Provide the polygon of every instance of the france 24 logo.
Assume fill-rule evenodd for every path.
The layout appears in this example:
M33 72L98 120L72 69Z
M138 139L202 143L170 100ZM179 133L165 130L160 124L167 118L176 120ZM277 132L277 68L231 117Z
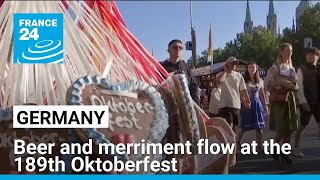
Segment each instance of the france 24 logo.
M14 23L13 29L14 39L13 43L14 59L14 64L47 64L54 63L59 64L63 63L64 52L63 25L63 13L45 13L41 14L19 13L15 13L14 16Z

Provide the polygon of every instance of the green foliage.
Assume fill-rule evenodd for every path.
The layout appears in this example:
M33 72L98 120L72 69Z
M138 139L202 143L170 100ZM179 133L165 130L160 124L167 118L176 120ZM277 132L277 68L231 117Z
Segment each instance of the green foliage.
M247 61L254 61L262 67L266 68L272 64L275 59L277 48L277 37L275 37L265 28L261 26L253 28L252 34L248 34L238 33L236 38L232 41L226 43L225 50L225 59L230 56L234 56L240 59Z

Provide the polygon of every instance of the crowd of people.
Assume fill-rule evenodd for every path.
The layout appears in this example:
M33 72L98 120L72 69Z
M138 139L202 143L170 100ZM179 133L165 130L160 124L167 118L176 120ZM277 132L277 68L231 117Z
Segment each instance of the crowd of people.
M196 80L187 64L182 59L182 52L183 48L181 40L172 40L168 45L169 58L160 64L169 72L180 72L185 73L188 78L191 95L195 102L201 105L205 96L208 95L209 105L208 115L223 117L229 124L236 133L239 125L241 130L237 137L237 145L240 146L243 137L246 132L252 130L256 131L256 139L260 152L262 152L263 134L263 129L266 128L266 117L269 117L270 127L276 134L274 138L276 143L290 143L292 135L295 135L292 155L298 157L304 156L300 148L300 144L303 134L313 115L318 125L320 137L320 65L318 62L320 55L320 50L316 48L309 48L306 52L306 62L297 69L293 68L291 56L293 52L292 45L288 43L284 43L279 46L279 52L275 62L268 70L265 79L259 77L259 66L254 62L248 63L244 76L235 70L239 62L236 57L229 57L226 61L223 71L217 74L215 81L210 84L210 88L205 91L200 90ZM275 160L280 159L287 163L292 163L290 156L281 153L272 155Z

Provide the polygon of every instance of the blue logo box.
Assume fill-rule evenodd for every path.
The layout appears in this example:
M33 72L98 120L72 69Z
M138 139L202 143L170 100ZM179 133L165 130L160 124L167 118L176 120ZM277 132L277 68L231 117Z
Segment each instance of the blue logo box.
M13 19L13 31L14 39L13 37L14 64L50 64L48 63L62 64L64 55L63 22L63 13L45 13L41 14L21 13L15 13Z

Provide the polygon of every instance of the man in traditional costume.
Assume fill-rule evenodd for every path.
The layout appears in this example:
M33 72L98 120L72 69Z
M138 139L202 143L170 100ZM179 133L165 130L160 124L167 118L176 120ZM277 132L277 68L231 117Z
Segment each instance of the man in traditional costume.
M306 63L299 68L297 72L297 76L298 80L297 82L299 87L298 96L299 101L300 117L300 126L296 133L295 140L294 151L294 155L298 157L303 157L303 154L300 149L300 141L303 133L307 125L309 124L311 116L313 115L318 125L319 131L319 137L320 135L320 65L318 62L320 55L320 50L316 48L309 48L306 53Z

